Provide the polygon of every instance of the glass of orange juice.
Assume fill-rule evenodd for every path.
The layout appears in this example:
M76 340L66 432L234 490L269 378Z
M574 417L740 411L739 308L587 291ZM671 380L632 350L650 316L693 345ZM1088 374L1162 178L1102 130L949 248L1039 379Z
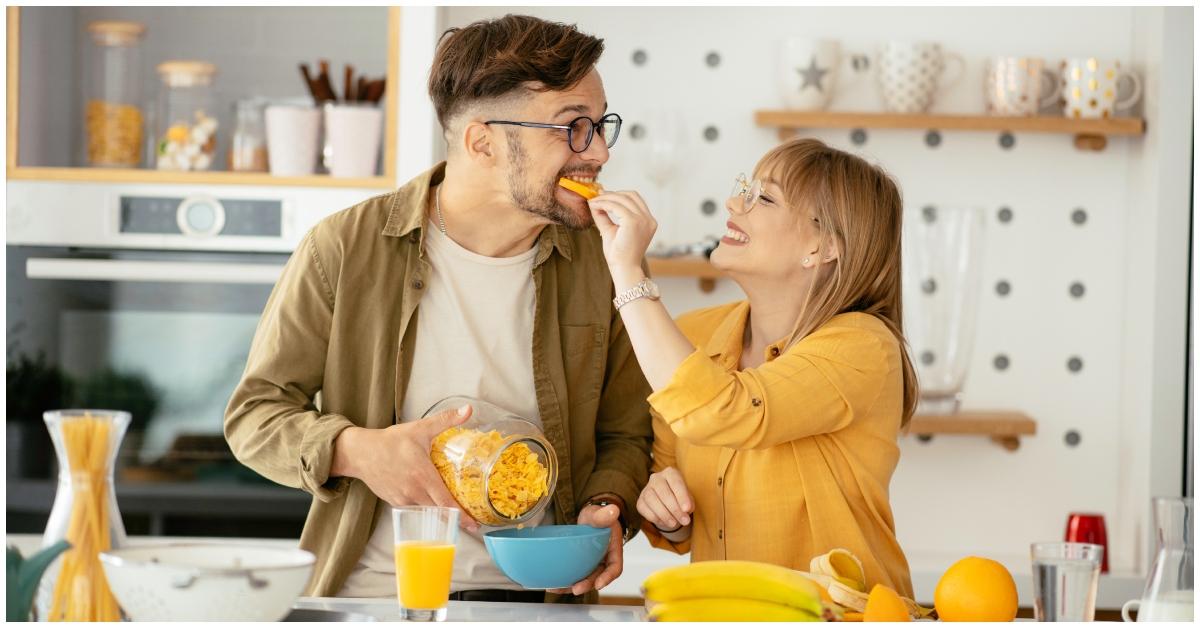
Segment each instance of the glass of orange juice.
M446 617L458 526L459 510L455 508L424 506L405 506L392 509L397 587L401 619L408 621L444 621Z

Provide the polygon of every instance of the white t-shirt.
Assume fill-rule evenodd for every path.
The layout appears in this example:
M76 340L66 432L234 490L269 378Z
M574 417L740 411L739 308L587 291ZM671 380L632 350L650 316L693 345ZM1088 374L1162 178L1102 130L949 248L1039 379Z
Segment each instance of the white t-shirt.
M417 312L417 332L411 373L404 397L401 421L419 420L437 402L453 395L480 398L541 425L532 371L532 344L535 290L532 273L536 247L515 257L491 258L473 253L453 241L431 222L426 226L425 247L431 270ZM344 597L396 597L396 585L391 508L381 501L376 511L375 527L363 554L337 596ZM483 545L482 534L491 528L483 528L476 535L460 529L454 559L452 591L475 589L522 589L496 567ZM541 518L528 525L552 523L552 508L547 508Z

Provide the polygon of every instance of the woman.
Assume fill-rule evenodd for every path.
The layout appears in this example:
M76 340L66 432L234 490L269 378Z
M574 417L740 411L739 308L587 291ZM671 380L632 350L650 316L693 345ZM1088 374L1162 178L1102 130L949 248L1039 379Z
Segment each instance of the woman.
M859 158L810 139L787 142L768 152L758 163L751 183L741 176L728 203L728 230L710 261L740 285L747 300L692 312L673 322L642 270L641 263L657 224L636 192L607 192L589 201L616 288L618 307L643 370L654 391L649 399L654 415L654 473L636 504L651 544L702 559L756 560L807 570L810 559L836 548L848 549L863 561L869 587L880 582L911 598L912 590L907 562L897 541L887 490L899 456L897 438L916 404L916 381L901 332L901 197L896 185L884 172Z

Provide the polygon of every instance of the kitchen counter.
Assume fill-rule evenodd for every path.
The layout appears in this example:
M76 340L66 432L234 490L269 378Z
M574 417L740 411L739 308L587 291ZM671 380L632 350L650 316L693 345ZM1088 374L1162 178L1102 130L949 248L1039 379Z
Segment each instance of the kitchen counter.
M516 603L498 602L470 602L450 601L448 609L447 621L493 622L527 622L531 621L574 622L635 622L646 621L644 608L638 606ZM399 610L395 598L320 598L306 597L298 600L294 607L300 609L311 609L358 613L371 616L380 621L399 621Z
M686 558L649 547L643 535L639 535L626 546L625 569L621 577L601 593L606 596L640 597L639 584L653 571L675 564L686 562ZM487 612L512 612L514 608L522 613L519 617L510 614L503 616L510 620L528 620L531 614L564 612L576 614L576 619L558 619L562 621L590 620L592 613L628 618L630 613L640 612L640 607L603 605L597 606L451 602L450 613L452 619L474 620L477 604L486 604ZM1140 598L1145 581L1144 576L1133 574L1104 574L1099 580L1096 609L1118 610L1127 600ZM912 555L909 559L913 583L918 601L932 606L932 595L941 573L959 557ZM393 599L301 598L297 607L356 612L377 616L380 611L395 621L398 612ZM1013 573L1022 606L1031 606L1033 598L1031 568L1027 557L995 557ZM130 537L130 543L209 542L241 541L273 546L296 547L297 540L176 537ZM41 546L41 535L13 534L6 537L6 544L14 545L26 556ZM321 604L341 603L354 604L357 608L329 607ZM624 621L615 618L604 621ZM571 607L560 611L559 606Z

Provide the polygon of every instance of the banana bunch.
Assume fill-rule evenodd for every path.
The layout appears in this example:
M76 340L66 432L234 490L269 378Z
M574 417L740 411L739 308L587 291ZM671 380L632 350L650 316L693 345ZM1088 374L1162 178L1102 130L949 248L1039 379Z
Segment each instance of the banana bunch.
M824 588L834 603L848 611L846 619L857 619L866 609L868 598L866 577L861 561L849 551L839 548L813 558L810 562L809 572L797 572L814 581ZM909 609L909 615L915 619L926 618L932 611L917 604L913 600L901 597Z
M838 618L834 605L823 588L803 573L772 564L743 561L704 561L660 570L653 574L643 583L642 592L647 601L650 621L827 621Z

